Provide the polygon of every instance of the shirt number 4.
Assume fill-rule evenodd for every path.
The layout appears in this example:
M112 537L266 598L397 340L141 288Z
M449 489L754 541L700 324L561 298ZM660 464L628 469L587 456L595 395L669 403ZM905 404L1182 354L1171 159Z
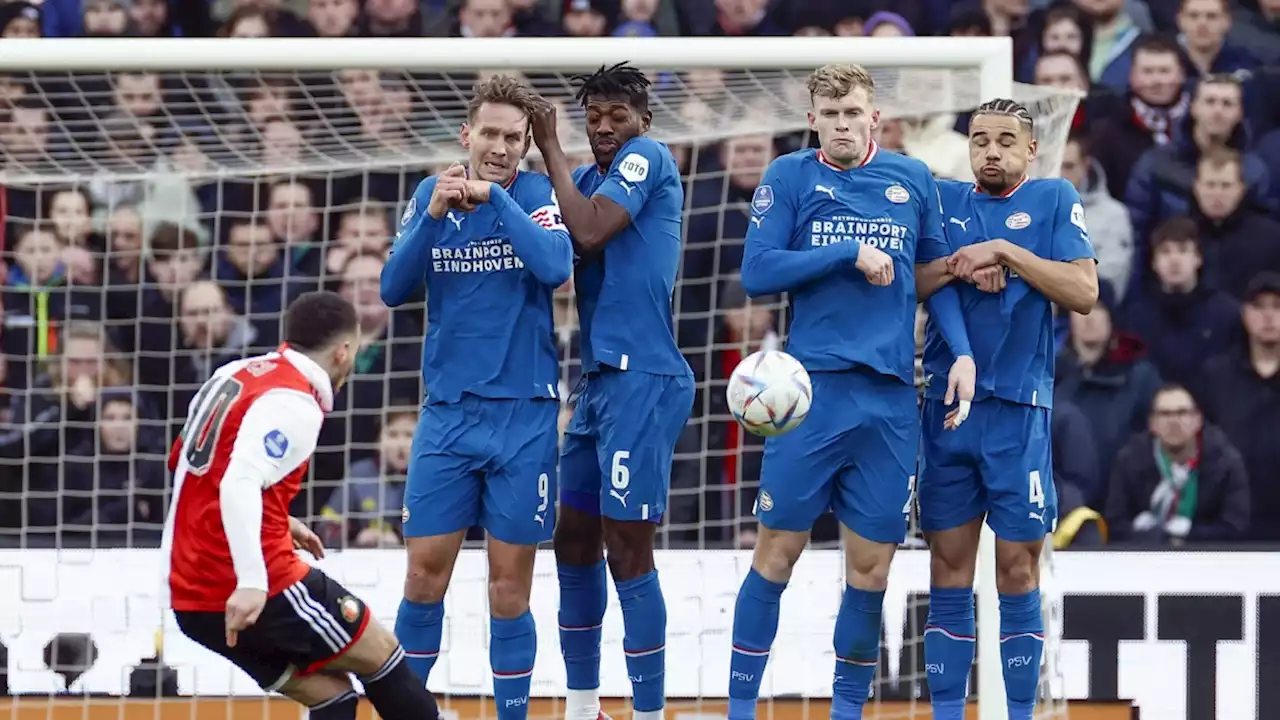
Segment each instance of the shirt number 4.
M1043 515L1046 501L1040 472L1037 470L1029 472L1028 478L1029 488L1029 503L1040 512L1031 511L1030 518L1039 520L1043 523L1045 519Z

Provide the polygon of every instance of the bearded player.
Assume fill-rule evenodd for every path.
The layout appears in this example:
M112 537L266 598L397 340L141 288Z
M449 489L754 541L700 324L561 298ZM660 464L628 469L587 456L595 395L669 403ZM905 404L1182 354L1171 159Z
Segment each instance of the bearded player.
M906 535L917 451L918 419L914 375L915 268L947 255L936 183L924 162L880 149L870 135L878 123L873 80L861 66L829 65L815 70L808 79L811 128L817 132L821 149L797 151L773 161L753 196L741 282L751 296L789 292L791 319L786 350L806 366L813 385L812 409L805 422L788 434L766 440L756 511L761 525L750 570L740 590L735 611L729 693L730 720L754 719L761 680L778 624L780 599L819 515L831 509L841 524L847 584L834 629L835 668L831 717L836 720L857 720L868 697L880 647L882 606L891 559ZM960 399L950 425L964 421L975 372L956 291L944 291L931 298L930 308L955 352L946 400Z
M394 636L374 620L366 605L320 570L307 564L295 552L295 543L318 557L324 554L318 537L287 512L306 475L324 417L352 368L360 340L355 307L332 292L302 294L285 313L285 343L277 352L231 363L218 369L191 402L185 427L170 452L169 467L174 473L174 495L164 531L169 599L179 627L187 637L230 660L268 691L277 691L308 707L314 720L355 720L358 699L347 674L356 674L379 715L390 720L438 719L437 703L408 664Z
M625 630L623 642L636 720L661 718L665 702L665 664L666 608L654 563L654 533L665 511L675 444L692 410L694 390L691 370L675 344L671 300L681 256L683 189L675 160L664 145L644 136L651 122L647 77L623 63L577 79L595 164L572 170L556 136L556 116L550 105L534 121L534 140L540 148L580 259L575 274L584 379L561 455L560 519L554 536L560 591L560 634L568 681L567 719L595 720L599 713L600 630L608 598L604 547L621 606Z
M1044 539L1056 522L1056 498L1051 471L1050 424L1054 374L1053 304L1083 315L1092 311L1098 296L1096 265L1078 192L1063 179L1027 179L1027 170L1036 153L1032 118L1026 108L1008 99L988 101L973 114L969 132L970 160L976 183L941 182L948 241L954 253L921 272L922 295L942 287L958 287L979 375L969 421L956 432L945 432L948 411L939 400L942 391L930 386L922 413L923 455L918 486L920 521L931 550L931 605L923 646L935 719L959 720L963 715L975 636L973 581L983 519L995 533L1002 661L1010 720L1029 720L1033 715L1042 654L1044 627L1039 590L1039 558ZM926 375L944 370L955 356L931 321L928 331L924 363Z
M426 680L437 658L442 638L445 594L468 528L481 525L487 533L491 668L499 720L525 718L538 637L529 606L537 544L551 539L555 521L559 398L559 368L552 309L552 292L572 275L573 251L547 177L516 170L530 147L530 113L540 100L525 83L501 75L475 86L460 140L469 153L469 168L457 166L422 182L404 212L398 237L381 277L381 297L390 308L402 304L426 281L429 329L424 342L423 376L428 392L414 437L404 498L403 527L409 559L404 594L395 630L417 672Z

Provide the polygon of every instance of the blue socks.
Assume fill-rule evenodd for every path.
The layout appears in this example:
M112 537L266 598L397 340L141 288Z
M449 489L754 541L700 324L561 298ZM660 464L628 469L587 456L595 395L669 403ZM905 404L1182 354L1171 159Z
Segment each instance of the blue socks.
M623 617L624 627L623 647L628 674L632 684L634 712L641 713L659 711L665 707L665 647L667 612L656 569L635 579L615 582Z
M498 720L522 720L527 717L531 678L535 662L537 641L535 624L532 614L527 611L515 619L490 618L490 658L493 675L494 693Z
M964 720L967 687L976 651L974 594L971 588L935 588L930 589L930 608L923 641L926 673L931 699L934 720Z
M405 651L406 661L415 674L425 683L438 657L442 637L444 613L443 602L431 603L421 603L403 599L400 605L395 624L395 634Z
M1044 641L1044 626L1039 589L1017 595L1000 594L999 598L1002 665L1006 690L1009 720L1032 720L1035 707Z
M863 707L868 699L878 662L881 632L881 620L884 596L884 591L874 592L846 586L835 625L834 644L836 663L831 712L831 720L861 720Z
M744 580L737 596L733 625L728 714L729 720L755 720L760 687L771 647L776 637L779 621L779 606L781 596L786 587L786 583L774 583L764 578L752 568Z
M599 688L601 635L602 624L607 606L608 577L604 560L589 566L559 565L557 569L560 595L560 604L558 617L561 648L566 668L567 688L571 690L593 690Z

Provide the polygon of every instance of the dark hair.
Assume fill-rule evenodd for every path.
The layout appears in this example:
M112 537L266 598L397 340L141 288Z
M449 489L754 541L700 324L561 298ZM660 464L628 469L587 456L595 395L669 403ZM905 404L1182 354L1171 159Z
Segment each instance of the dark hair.
M631 107L640 111L647 111L649 106L649 89L651 82L641 71L631 66L626 61L609 67L602 66L594 73L587 75L575 75L570 81L580 86L574 98L585 107L592 97L616 98L624 98Z
M356 309L351 303L335 293L327 291L313 291L301 295L290 304L285 312L284 323L285 327L284 340L291 347L302 352L311 352L325 348L342 336L354 333L359 325Z
M1140 37L1133 45L1133 56L1136 57L1139 53L1162 54L1170 54L1181 57L1181 49L1176 40L1162 34L1148 34Z
M169 259L180 251L186 249L198 249L200 245L199 240L195 233L184 227L174 223L164 222L158 224L152 232L148 243L152 259L161 261Z
M1034 121L1028 109L1020 103L1008 98L999 98L982 104L973 112L973 117L984 115L1000 115L1014 118L1029 131L1034 130Z
M1187 215L1175 215L1163 221L1152 231L1150 243L1152 250L1163 244L1173 242L1190 242L1199 247L1200 231L1196 222Z
M1045 34L1051 26L1064 21L1073 23L1081 33L1081 50L1077 58L1082 60L1091 56L1094 40L1093 23L1074 3L1056 3L1046 10L1039 28L1037 45L1043 54L1044 48L1043 43Z
M1080 150L1082 157L1087 159L1090 155L1091 145L1088 134L1079 128L1074 128L1069 131L1067 143L1076 143Z

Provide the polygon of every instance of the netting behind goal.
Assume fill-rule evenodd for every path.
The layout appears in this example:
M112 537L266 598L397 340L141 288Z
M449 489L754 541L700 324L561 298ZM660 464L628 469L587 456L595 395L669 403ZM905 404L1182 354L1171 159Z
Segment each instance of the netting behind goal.
M213 368L233 357L274 347L280 338L280 309L294 293L325 286L355 301L367 336L352 378L324 429L309 483L293 511L313 524L334 552L322 563L391 625L400 597L405 562L397 533L403 475L419 398L423 303L390 313L378 299L378 275L405 202L420 179L463 156L456 139L471 85L485 70L457 72L11 74L0 80L5 282L0 414L0 638L7 650L8 688L15 693L75 692L154 697L157 692L217 698L261 695L245 675L182 638L160 609L156 551L167 498L164 453L189 399ZM773 156L811 145L802 75L786 71L651 72L656 84L653 135L670 144L686 177L686 250L676 302L678 339L697 375L699 395L678 452L659 561L669 608L667 688L673 706L720 715L726 692L734 594L749 564L761 443L738 432L724 410L723 385L737 358L785 335L783 305L748 302L737 280L750 195ZM825 717L833 664L830 635L843 584L834 522L823 520L784 600L781 631L764 685L772 717ZM967 177L967 147L955 121L979 102L977 71L875 68L883 147L922 157L940 176ZM920 639L927 606L927 559L919 549L899 553L886 602L885 650L868 718L909 718L927 710ZM490 692L484 563L476 533L452 580L443 652L429 683L464 717L492 717L491 703L467 700ZM556 633L556 592L553 560L540 556L532 601L540 636L531 715L552 717L565 684ZM1019 85L1015 96L1034 110L1041 153L1034 172L1054 175L1077 102L1072 96ZM561 105L561 139L586 162L583 121L565 74L529 74L532 84ZM603 695L629 696L619 612L613 599L605 624ZM565 389L578 379L572 286L564 287L557 304ZM248 705L236 717L266 716L269 706ZM1052 701L1046 715L1062 716L1061 701Z

